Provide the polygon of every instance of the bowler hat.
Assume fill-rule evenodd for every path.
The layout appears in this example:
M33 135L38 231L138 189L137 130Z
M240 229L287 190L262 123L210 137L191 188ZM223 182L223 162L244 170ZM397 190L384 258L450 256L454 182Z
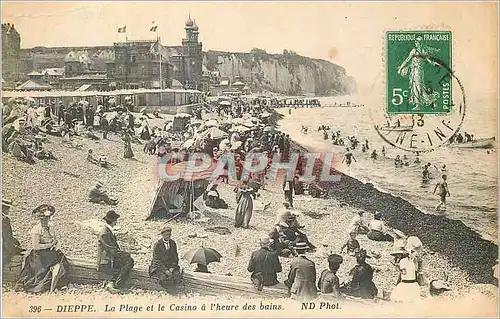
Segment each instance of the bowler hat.
M328 256L328 263L331 264L341 264L343 261L343 259L341 255L336 254L332 254Z
M172 232L172 228L169 226L165 226L165 228L164 226L160 232L160 234L167 233L167 232L170 233Z
M115 212L116 211L111 210L106 213L106 214L103 218L105 221L109 223L117 220L120 216L120 215Z
M54 206L49 205L45 204L42 204L35 208L32 212L32 216L38 218L54 216L55 210Z

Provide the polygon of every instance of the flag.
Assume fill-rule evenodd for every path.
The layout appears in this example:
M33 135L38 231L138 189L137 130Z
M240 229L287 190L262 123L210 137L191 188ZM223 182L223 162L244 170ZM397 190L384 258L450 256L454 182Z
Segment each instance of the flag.
M156 55L158 55L160 52L160 45L157 39L151 46L150 49L150 53Z
M157 31L157 27L159 26L152 26L150 29L151 32L156 32Z
M124 26L119 28L118 29L118 33L126 33L126 26Z

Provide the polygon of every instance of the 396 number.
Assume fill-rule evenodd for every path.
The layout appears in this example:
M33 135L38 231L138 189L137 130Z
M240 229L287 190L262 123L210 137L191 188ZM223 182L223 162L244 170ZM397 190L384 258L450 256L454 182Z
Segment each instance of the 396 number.
M32 313L40 313L42 309L41 306L30 306L29 308L29 312Z
M392 93L392 97L391 101L393 105L398 106L402 104L404 100L405 99L403 98L408 96L408 91L400 88L393 88Z

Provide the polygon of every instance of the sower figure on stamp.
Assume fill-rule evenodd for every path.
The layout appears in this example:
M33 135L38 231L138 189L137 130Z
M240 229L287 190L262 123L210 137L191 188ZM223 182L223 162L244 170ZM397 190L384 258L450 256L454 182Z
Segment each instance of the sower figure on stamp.
M426 79L424 71L424 66L425 62L438 66L437 63L429 59L430 56L436 54L440 50L435 48L429 47L422 44L422 37L418 36L415 41L415 47L411 50L409 54L399 67L397 73L403 76L408 76L410 91L409 104L414 106L412 110L419 110L421 106L425 106L432 105L439 97L439 93L434 91L425 84Z
M277 273L283 271L278 256L278 252L274 250L270 250L271 239L267 235L259 240L260 245L260 249L253 252L250 258L247 270L252 273L251 279L257 290L261 291L263 286L270 286L278 284Z
M106 223L101 230L98 236L97 263L98 271L102 271L107 268L119 269L118 273L114 276L113 281L106 285L107 290L112 293L118 293L120 288L128 277L130 272L134 265L134 261L131 257L129 253L122 251L117 243L117 239L112 228L115 226L120 215L111 210L107 212L104 218L103 218Z
M162 229L160 233L162 237L158 240L156 242L153 247L153 257L149 269L149 274L151 278L158 280L159 284L166 289L173 287L177 284L181 276L179 264L179 260L176 242L171 239L172 229L168 225Z

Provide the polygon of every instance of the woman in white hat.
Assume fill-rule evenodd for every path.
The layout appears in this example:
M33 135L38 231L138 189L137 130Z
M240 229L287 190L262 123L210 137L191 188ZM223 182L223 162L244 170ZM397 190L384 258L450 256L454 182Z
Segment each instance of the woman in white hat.
M426 285L427 283L424 276L423 271L423 263L422 259L423 249L423 244L419 238L415 236L409 236L406 241L405 249L409 254L409 258L414 262L416 270L417 277L417 281L420 286Z
M420 289L417 281L415 264L409 257L409 253L404 247L400 241L394 243L394 249L391 255L394 256L394 263L396 267L400 272L401 280L393 290L390 297L391 301L402 302L412 302L420 299Z
M50 205L43 204L34 209L31 215L40 222L32 228L31 233L32 250L26 258L17 286L23 289L27 292L40 293L50 290L51 291L55 288L64 285L66 281L64 278L68 268L67 262L62 252L56 248L58 243L55 233L52 227L49 223L50 219L55 213L55 208ZM51 268L58 264L60 265L57 271Z

